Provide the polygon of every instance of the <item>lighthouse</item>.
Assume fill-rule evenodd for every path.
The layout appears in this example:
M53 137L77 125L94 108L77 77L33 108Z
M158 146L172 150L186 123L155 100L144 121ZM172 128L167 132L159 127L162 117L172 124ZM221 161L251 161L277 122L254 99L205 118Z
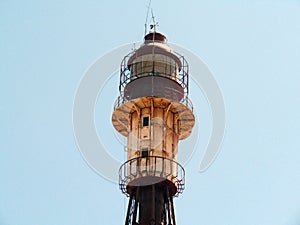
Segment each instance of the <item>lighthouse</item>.
M121 63L119 86L119 95L114 105L114 111L112 117L112 123L115 129L127 139L127 143L125 147L127 154L127 161L122 164L119 171L119 186L122 192L129 197L125 225L176 225L175 214L173 199L183 192L185 185L185 170L178 162L178 145L179 141L189 137L195 122L192 103L189 99L189 65L183 56L173 50L167 43L166 37L162 34L155 31L147 34L144 38L144 43L138 48L124 57Z

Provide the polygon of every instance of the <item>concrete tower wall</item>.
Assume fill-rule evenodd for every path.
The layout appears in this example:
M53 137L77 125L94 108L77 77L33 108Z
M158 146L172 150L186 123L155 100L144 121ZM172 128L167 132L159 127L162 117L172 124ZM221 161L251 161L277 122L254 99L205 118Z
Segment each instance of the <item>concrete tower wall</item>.
M177 153L178 139L178 117L177 113L174 114L173 112L166 109L155 107L149 108L144 108L134 112L130 116L130 133L127 137L128 160L132 159L136 157L143 157L142 153L143 149L147 149L148 153L144 153L144 156L159 156L171 159L175 159Z

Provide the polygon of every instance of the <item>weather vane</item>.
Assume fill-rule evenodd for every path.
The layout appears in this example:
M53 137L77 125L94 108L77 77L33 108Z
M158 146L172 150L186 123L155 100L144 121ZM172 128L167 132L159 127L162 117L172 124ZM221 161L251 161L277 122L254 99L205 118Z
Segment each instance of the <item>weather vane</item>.
M153 14L153 9L151 9L152 19L152 23L154 24L150 24L150 29L152 30L153 28L154 32L156 32L156 27L158 26L158 22L155 21L154 12Z

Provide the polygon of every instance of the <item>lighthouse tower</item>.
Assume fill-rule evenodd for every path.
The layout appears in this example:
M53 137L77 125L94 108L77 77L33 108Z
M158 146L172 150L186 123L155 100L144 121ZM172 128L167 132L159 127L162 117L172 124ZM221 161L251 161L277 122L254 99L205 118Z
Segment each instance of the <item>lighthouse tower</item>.
M120 73L119 96L115 102L112 122L115 129L127 138L127 160L119 169L119 184L121 191L129 197L128 206L125 225L176 225L173 198L181 193L184 188L184 169L177 161L179 140L187 138L190 134L195 122L192 105L188 98L189 90L189 71L188 64L184 57L175 52L167 45L165 36L157 32L147 34L144 38L144 43L137 49L125 57L121 63Z

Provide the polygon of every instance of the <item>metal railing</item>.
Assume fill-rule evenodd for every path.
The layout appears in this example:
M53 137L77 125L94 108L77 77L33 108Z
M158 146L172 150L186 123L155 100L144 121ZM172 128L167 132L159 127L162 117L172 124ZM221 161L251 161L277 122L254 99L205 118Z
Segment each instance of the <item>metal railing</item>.
M182 99L181 100L176 97L176 95L172 95L171 97L166 96L167 99L171 101L175 101L180 103L187 107L188 108L192 111L193 111L193 105L190 99L186 96ZM114 110L115 110L121 105L133 99L128 98L130 97L124 95L124 93L120 93L120 94L116 100L114 104ZM154 93L153 96L146 96L149 97L155 97Z
M185 172L183 167L177 162L170 159L159 156L150 156L146 157L142 157L134 158L126 162L120 167L119 172L119 185L122 192L128 196L126 186L137 179L149 177L159 178L161 180L168 180L172 182L176 186L177 190L174 196L177 196L184 191L184 184ZM149 185L153 184L153 180L149 179ZM147 186L147 181L142 183Z
M189 67L187 62L183 56L177 53L173 52L173 54L179 59L181 63L181 67L177 68L173 64L174 70L171 69L165 66L168 65L172 68L172 65L170 62L153 60L154 61L146 61L153 63L149 69L149 65L143 66L138 71L133 71L133 69L139 62L128 65L128 61L130 57L134 55L136 51L134 51L129 54L125 56L121 63L120 76L119 91L122 92L124 91L126 85L130 82L138 78L146 76L160 76L169 78L174 80L183 87L185 93L188 95L189 83ZM160 65L163 62L164 66ZM150 69L155 68L153 71ZM175 71L178 70L178 72Z

